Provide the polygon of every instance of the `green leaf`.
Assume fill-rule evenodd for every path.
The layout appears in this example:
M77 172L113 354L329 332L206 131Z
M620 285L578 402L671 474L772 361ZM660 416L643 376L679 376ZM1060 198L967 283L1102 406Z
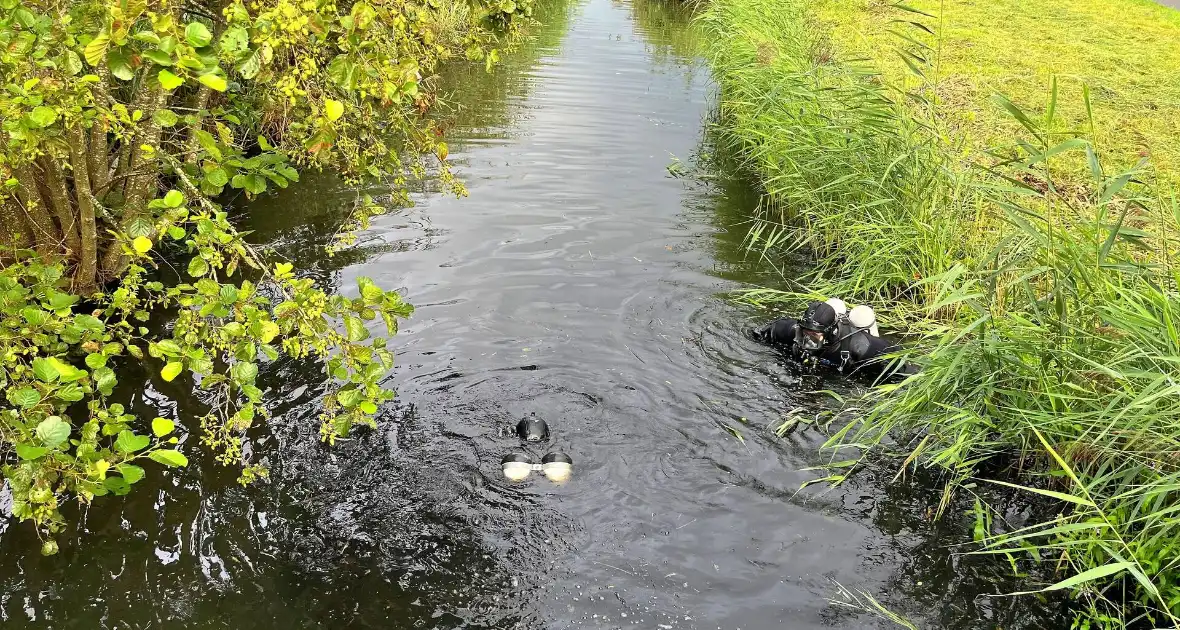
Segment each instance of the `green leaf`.
M164 89L170 91L174 90L183 85L184 79L174 74L167 70L162 69L158 74L158 80Z
M344 106L341 102L330 99L326 99L324 104L325 110L325 114L329 121L336 121L344 114Z
M115 448L122 453L134 453L146 448L150 445L150 438L145 435L135 435L131 430L121 430L115 441Z
M143 479L145 475L144 469L138 466L124 463L117 466L116 469L122 476L128 484L134 484Z
M360 390L354 389L345 389L337 392L337 401L346 409L352 409L362 402L363 394Z
M44 128L54 123L58 117L56 111L50 107L42 105L34 108L28 117L31 123L37 128Z
M185 199L183 194L179 191L174 189L169 191L164 197L163 200L167 208L178 208L184 203Z
M248 31L244 28L240 26L233 26L225 30L220 39L218 47L223 52L235 56L247 50L249 43L249 38Z
M1062 501L1073 503L1089 507L1095 507L1094 503L1088 499L1055 491L1019 485L997 480L981 479L986 482L1011 488L1035 493Z
M58 370L58 379L62 382L71 382L86 378L86 370L74 367L67 363L60 361L56 357L50 356L50 365L56 370Z
M253 384L258 372L258 367L256 363L247 361L241 361L234 364L231 369L231 376L235 383L242 384Z
M1132 568L1135 563L1123 561L1110 563L1090 569L1037 591L1027 591L1012 593L1010 595L1019 595L1058 590L1075 587L1085 583L1097 580Z
M261 56L258 51L254 51L239 62L235 69L244 79L249 80L253 79L257 76L261 69Z
M106 355L99 353L91 353L86 356L85 362L88 367L92 369L96 369L104 367L106 365L108 358Z
M81 73L83 69L81 58L74 50L66 50L62 56L61 60L62 68L67 76L75 76Z
M218 167L206 173L205 178L208 183L219 188L224 186L229 182L229 177L226 171L222 168Z
M161 39L157 34L150 30L144 30L135 33L132 38L136 40L145 42L154 45L158 45L161 43Z
M153 433L156 437L162 437L171 433L175 428L175 423L168 419L158 417L153 419L151 424Z
M27 306L20 310L22 318L33 328L40 328L48 319L49 315L46 311L34 306Z
M259 175L246 175L244 188L249 192L256 195L263 193L267 189L266 179Z
M79 300L78 296L59 292L55 292L50 295L49 303L52 310L60 310L68 308L72 306Z
M159 35L150 31L139 31L138 33L131 35L131 38L139 41L145 41L154 46L159 46Z
M195 135L200 145L212 156L217 160L222 159L222 154L218 146L215 138L208 132L201 129L197 129Z
M362 296L367 303L374 303L382 299L384 295L384 291L373 282L371 278L363 276L357 278L357 283Z
M187 270L190 276L199 278L205 275L208 271L208 265L204 259L199 257L195 257L190 260Z
M128 494L130 491L130 485L128 481L122 477L116 476L110 476L103 480L103 486L112 493L118 496L122 496Z
M104 366L93 371L92 376L101 394L105 396L111 395L115 386L117 385L117 378L113 370Z
M72 429L69 424L57 416L50 416L39 423L36 429L36 435L41 440L45 447L52 449L66 442L68 439Z
M285 178L293 182L299 182L299 175L297 169L285 164L276 167L275 170Z
M360 404L359 408L363 412L371 415L377 412L377 406L374 402L370 401L365 401Z
M92 39L86 46L84 50L84 56L88 64L93 67L98 67L106 58L107 49L110 41L109 36L106 32L101 32Z
M276 323L269 321L265 321L259 324L258 336L260 341L264 344L269 344L280 332L280 328Z
M188 458L178 451L169 449L152 451L149 455L151 459L157 462L170 467L183 467L188 465Z
M178 343L171 339L165 339L156 343L155 347L159 354L153 353L153 356L158 356L179 357L183 355L183 351Z
M257 387L251 384L241 385L241 392L252 402L260 402L262 398L262 391Z
M168 109L158 109L153 115L153 121L157 124L163 127L171 127L175 125L179 122L179 116L175 113Z
M183 369L183 362L168 362L161 371L161 375L164 380L168 382L172 381L180 374Z
M71 383L59 388L53 392L53 397L61 401L70 403L82 400L85 396L84 390L76 384Z
M201 75L197 78L199 82L215 91L221 92L225 92L228 86L227 82L225 78L216 74L211 73Z
M187 25L185 29L185 37L189 44L196 48L200 48L208 45L212 40L212 35L208 28L203 24L198 22L194 22Z
M158 49L154 49L145 51L142 53L144 57L157 64L163 66L171 66L174 62L170 54Z
M174 240L180 240L184 238L187 234L184 228L179 226L170 226L167 231L168 235Z
M352 315L346 315L344 318L348 341L353 342L359 342L369 338L369 332L363 321L359 318Z
M37 18L31 11L24 7L20 7L13 13L17 23L26 29L31 29L35 26Z
M17 390L9 392L8 398L11 403L19 407L26 408L30 408L41 402L42 396L37 390L31 387L23 387Z
M111 74L113 76L124 81L130 81L134 79L135 73L129 57L119 48L109 50L107 57L107 64Z
M49 449L44 447L31 445L24 443L16 443L15 448L16 454L21 460L30 461L38 459L48 453Z
M140 237L150 237L154 231L154 225L151 219L146 216L138 216L133 218L127 223L126 229L127 235L133 238Z
M219 291L219 299L223 304L230 305L236 303L241 295L238 290L234 285L228 284L223 284Z
M349 55L342 54L335 57L328 67L328 77L341 87L350 91L356 88L357 82L357 65L347 57Z
M100 332L104 330L105 324L97 318L91 315L77 315L74 319L75 324L82 329L87 331Z

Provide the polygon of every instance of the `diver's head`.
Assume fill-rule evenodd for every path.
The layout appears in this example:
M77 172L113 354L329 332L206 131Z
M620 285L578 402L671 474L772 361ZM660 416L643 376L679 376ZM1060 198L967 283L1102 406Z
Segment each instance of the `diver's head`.
M827 339L834 335L836 324L836 314L834 309L826 303L812 302L807 308L802 317L798 322L796 342L800 349L809 352L818 352L823 348Z

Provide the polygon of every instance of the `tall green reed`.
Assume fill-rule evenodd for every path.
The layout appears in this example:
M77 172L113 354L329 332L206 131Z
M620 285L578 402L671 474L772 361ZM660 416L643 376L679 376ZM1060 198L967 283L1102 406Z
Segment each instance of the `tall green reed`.
M1060 513L1042 523L1017 528L981 503L977 525L981 553L999 553L1040 567L1047 585L1034 590L1070 590L1084 600L1077 627L1176 624L1180 608L1180 387L1176 382L1180 352L1180 296L1174 260L1180 207L1173 196L1152 191L1147 163L1125 173L1105 173L1099 154L1082 132L1055 132L1056 86L1042 115L1031 115L1003 98L996 99L1028 132L979 170L964 169L958 143L939 126L934 89L900 90L884 84L866 65L834 61L803 0L722 0L711 4L701 19L714 36L712 49L726 131L762 179L768 195L747 243L767 257L798 249L812 256L817 267L788 292L760 290L747 294L749 301L771 305L824 294L874 302L885 317L910 323L921 374L870 391L866 412L832 435L825 447L866 456L896 457L902 467L929 467L946 473L943 510L959 490L973 491L984 474L998 487L1039 495ZM916 75L926 80L936 46L923 37L933 33L916 19L899 53ZM1054 162L1078 155L1089 165L1090 180L1060 179Z
M931 121L914 116L910 102L926 100L921 92L902 93L884 84L869 66L856 61L835 63L821 31L799 16L807 14L803 0L781 0L769 11L756 2L720 2L710 5L701 20L717 34L735 24L744 32L726 34L726 41L712 47L712 61L721 85L721 111L729 136L761 177L768 195L749 237L751 248L769 255L787 248L804 248L815 257L815 269L805 284L825 283L839 293L884 301L913 289L915 279L941 273L958 261L974 257L971 245L958 228L972 209L959 201L961 186L949 156L957 154L946 135L935 133ZM908 51L911 64L926 59Z

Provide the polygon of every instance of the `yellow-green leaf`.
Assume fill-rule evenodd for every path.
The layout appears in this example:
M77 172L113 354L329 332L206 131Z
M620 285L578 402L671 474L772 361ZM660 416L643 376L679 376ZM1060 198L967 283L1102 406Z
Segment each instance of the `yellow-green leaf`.
M162 437L171 433L175 427L175 423L171 420L160 417L153 419L151 424L153 433L157 437Z
M153 243L149 238L140 235L133 240L132 244L135 251L140 254L145 254L152 249Z
M206 46L212 41L212 34L205 25L198 22L187 24L185 31L186 40L193 46L198 48Z
M180 467L187 466L188 462L188 458L178 451L169 449L152 451L149 456L152 460L170 467Z
M325 100L325 113L329 121L336 121L344 114L344 106L341 102L330 99Z
M225 78L215 74L210 73L199 76L198 81L204 85L218 92L225 92L228 86Z
M110 40L108 33L102 32L97 35L84 49L84 56L88 64L93 67L99 66L105 59Z
M162 69L158 74L158 81L164 89L171 91L183 85L184 79L167 70Z
M187 270L190 275L194 277L201 277L208 273L208 265L204 259L197 257L190 260Z
M181 372L183 368L183 364L180 362L169 362L161 371L161 376L165 381L170 382L176 378Z

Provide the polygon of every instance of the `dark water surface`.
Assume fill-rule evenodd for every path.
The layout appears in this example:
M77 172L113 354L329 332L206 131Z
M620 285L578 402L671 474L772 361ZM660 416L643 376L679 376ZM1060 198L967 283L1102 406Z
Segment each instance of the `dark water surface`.
M389 377L400 398L384 412L379 428L329 449L318 442L316 364L284 361L263 374L277 417L252 443L253 457L270 465L271 482L241 489L233 472L200 460L188 472L157 474L127 499L105 499L77 518L83 529L63 539L61 555L41 559L26 527L10 526L0 541L0 615L5 627L106 628L876 628L877 620L827 605L838 584L868 592L935 627L1049 627L1010 600L979 599L991 569L969 566L940 550L944 535L922 516L939 499L931 484L887 484L868 475L841 492L796 491L819 462L820 432L806 428L780 440L767 428L792 409L820 410L835 403L812 390L847 386L799 379L773 353L748 340L742 332L762 316L724 302L722 292L773 281L773 273L742 259L741 222L758 199L750 186L724 172L683 178L669 176L668 164L710 152L704 136L711 88L683 14L657 4L587 0L547 11L537 37L490 75L477 68L453 67L444 79L459 106L448 133L453 161L471 193L463 200L423 191L417 207L380 218L355 250L328 259L320 254L358 192L324 175L248 206L243 225L327 285L352 295L358 275L401 290L419 309L394 341L401 366ZM499 475L500 456L519 447L509 428L530 412L546 419L577 467L573 481L559 488L539 477L511 487ZM136 412L178 417L195 452L201 403L180 384L152 383L126 400ZM958 540L953 516L945 539Z

